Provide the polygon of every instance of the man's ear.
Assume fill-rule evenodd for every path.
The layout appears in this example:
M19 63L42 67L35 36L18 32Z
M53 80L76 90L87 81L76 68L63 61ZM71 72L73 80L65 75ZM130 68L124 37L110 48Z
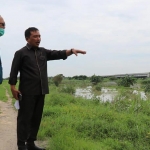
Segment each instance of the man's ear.
M28 37L24 38L26 39L27 42L29 38Z

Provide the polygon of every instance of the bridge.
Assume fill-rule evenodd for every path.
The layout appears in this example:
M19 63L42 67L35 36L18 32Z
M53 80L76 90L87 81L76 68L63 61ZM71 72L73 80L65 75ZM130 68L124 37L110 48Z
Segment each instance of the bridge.
M101 77L113 77L120 78L124 77L128 75L129 77L140 78L146 78L150 77L150 72L146 72L144 73L137 73L123 74L109 75L104 75Z

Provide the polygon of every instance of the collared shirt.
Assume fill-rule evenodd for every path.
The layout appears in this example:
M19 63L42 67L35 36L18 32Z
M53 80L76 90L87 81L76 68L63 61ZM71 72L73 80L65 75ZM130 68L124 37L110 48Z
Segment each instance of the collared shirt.
M16 85L18 72L20 72L19 87L19 89L22 94L29 95L33 95L48 94L49 92L48 86L47 67L47 61L52 60L64 59L64 61L67 57L66 54L66 50L50 50L40 47L39 47L36 49L32 48L28 43L26 46L17 51L16 52L14 56L11 68L10 76L9 80L9 84L12 85Z

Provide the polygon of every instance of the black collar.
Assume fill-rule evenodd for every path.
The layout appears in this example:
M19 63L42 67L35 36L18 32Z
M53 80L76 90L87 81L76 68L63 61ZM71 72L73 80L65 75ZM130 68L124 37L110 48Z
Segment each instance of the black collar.
M32 46L27 43L26 46L29 51L32 47Z
M26 45L26 46L28 50L38 50L39 48L38 47L36 48L32 47L28 42Z

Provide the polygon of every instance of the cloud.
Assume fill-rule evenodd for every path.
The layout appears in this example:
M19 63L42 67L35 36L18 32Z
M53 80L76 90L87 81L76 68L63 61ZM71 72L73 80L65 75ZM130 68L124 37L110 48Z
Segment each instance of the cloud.
M150 21L149 17L150 9L150 2L147 0L144 1L140 0L128 0L124 1L116 0L94 0L96 1L88 0L62 0L64 1L56 0L34 0L32 1L28 0L24 1L14 0L15 1L7 0L8 1L2 0L3 7L1 7L1 14L7 23L5 36L0 38L0 48L2 52L2 57L4 68L4 76L8 76L10 69L12 59L15 51L27 44L24 38L24 30L31 26L39 27L42 39L41 46L52 49L60 49L79 48L87 51L87 55L77 57L72 57L65 61L56 61L48 63L56 66L58 69L49 68L48 73L53 73L64 72L68 77L69 75L84 74L91 75L95 73L100 75L103 74L108 74L137 71L141 72L144 71L148 72L150 65L148 55L149 54L150 40ZM63 69L60 68L58 64L63 64ZM72 64L74 70L67 64Z

